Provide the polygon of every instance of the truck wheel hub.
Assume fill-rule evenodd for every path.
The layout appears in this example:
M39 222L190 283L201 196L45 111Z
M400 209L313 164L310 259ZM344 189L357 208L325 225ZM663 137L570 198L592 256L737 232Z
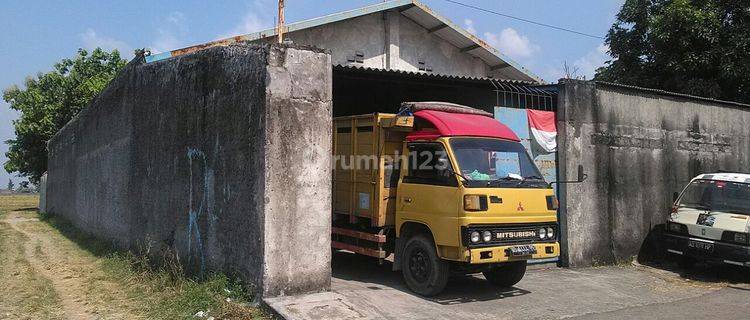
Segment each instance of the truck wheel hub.
M409 268L410 272L413 276L418 282L424 282L428 280L430 273L430 269L426 253L422 249L417 249L411 256L409 262Z

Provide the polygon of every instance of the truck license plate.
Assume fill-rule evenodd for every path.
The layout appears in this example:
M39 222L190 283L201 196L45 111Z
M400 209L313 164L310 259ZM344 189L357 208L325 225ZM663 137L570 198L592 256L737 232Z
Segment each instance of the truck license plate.
M521 256L532 255L537 253L536 247L535 247L531 245L521 245L519 246L514 246L509 248L510 254L513 256Z
M690 240L688 243L688 247L691 248L704 252L713 252L714 248L714 244L712 243L704 242L700 241Z

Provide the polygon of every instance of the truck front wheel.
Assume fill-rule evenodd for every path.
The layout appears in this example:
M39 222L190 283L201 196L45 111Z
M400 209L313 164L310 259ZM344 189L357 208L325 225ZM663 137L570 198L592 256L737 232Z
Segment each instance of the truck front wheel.
M513 286L519 282L524 277L527 265L527 261L516 261L505 263L495 266L489 270L483 272L483 274L488 281L494 285L503 288L508 288Z
M416 293L425 296L433 296L441 292L447 284L449 273L449 267L448 263L437 256L434 245L430 239L423 235L416 235L408 240L404 250L402 264L402 271L404 279L408 287Z

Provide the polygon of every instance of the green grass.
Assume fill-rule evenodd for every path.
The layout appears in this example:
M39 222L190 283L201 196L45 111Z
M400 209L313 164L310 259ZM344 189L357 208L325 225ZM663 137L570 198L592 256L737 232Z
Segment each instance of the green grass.
M145 315L150 319L190 319L198 311L209 312L209 316L234 319L267 318L259 309L246 306L253 299L241 281L233 279L221 273L212 273L202 279L198 279L185 276L181 267L175 260L166 255L155 261L144 256L138 256L128 252L119 250L111 243L97 239L77 230L72 224L57 216L40 215L40 219L51 226L88 253L100 259L101 267L108 280L116 282L126 288L128 297L140 303Z

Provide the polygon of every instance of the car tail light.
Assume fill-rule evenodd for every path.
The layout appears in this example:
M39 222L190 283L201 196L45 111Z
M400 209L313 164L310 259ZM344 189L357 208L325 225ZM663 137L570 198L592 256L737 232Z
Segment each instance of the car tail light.
M722 241L730 242L745 245L749 245L750 243L750 234L748 233L740 232L724 231L722 234Z
M681 234L686 234L688 233L687 226L683 224L671 222L667 222L667 231L669 232Z

